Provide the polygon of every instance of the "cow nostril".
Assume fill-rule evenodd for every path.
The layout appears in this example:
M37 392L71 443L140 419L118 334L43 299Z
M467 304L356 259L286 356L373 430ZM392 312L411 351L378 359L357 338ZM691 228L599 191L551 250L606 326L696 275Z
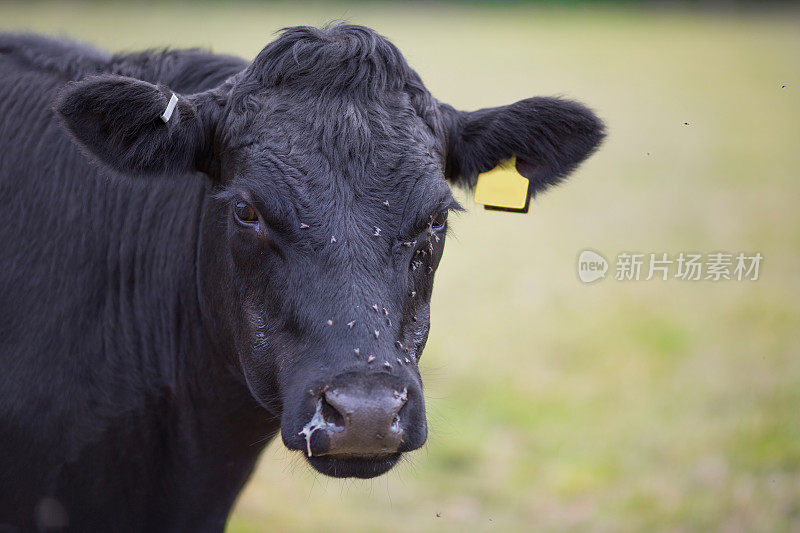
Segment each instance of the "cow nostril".
M323 418L327 424L339 427L344 427L346 424L346 419L349 419L349 413L342 412L328 402L324 394L320 399L321 406L320 410Z
M401 423L401 419L408 406L408 391L405 387L402 392L395 391L393 394L399 405L396 412L393 417L391 428L394 431L398 432L402 431Z

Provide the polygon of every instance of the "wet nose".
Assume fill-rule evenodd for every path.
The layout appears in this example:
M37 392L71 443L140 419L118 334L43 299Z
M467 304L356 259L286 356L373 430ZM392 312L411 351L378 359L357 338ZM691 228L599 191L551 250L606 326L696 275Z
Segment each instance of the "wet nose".
M377 455L397 452L403 441L403 431L400 421L400 412L408 399L408 392L406 388L399 390L385 386L374 388L367 388L355 386L341 386L327 390L324 394L324 402L336 412L335 423L329 424L326 429L329 439L328 455Z

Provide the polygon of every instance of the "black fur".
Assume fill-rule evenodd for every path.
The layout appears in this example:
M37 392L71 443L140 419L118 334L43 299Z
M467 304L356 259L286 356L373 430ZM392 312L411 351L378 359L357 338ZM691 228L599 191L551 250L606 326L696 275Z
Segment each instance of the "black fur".
M443 105L445 116L449 118L450 130L446 174L447 178L473 187L480 173L490 170L503 161L515 156L517 170L532 182L532 193L540 192L557 183L572 171L597 148L605 135L603 123L587 108L578 102L558 98L534 97L510 105L471 112L460 112Z
M195 167L198 152L206 150L204 128L193 103L186 98L180 99L167 124L160 117L167 107L172 92L164 86L117 75L90 76L80 81L71 83L62 90L55 101L54 107L77 140L92 154L105 163L125 172L138 173L176 173Z
M29 530L61 524L72 530L221 531L233 501L248 478L260 450L279 430L287 447L304 452L307 444L299 432L312 416L321 392L333 382L383 379L409 394L400 416L405 438L400 454L423 445L427 432L418 362L427 338L433 275L443 252L447 211L457 208L445 180L471 186L476 174L513 155L539 191L571 171L602 139L602 123L581 105L557 99L532 99L501 108L464 113L436 101L393 45L366 27L339 25L324 29L289 28L250 63L193 49L109 55L83 45L36 36L0 34L0 426L0 522ZM328 455L325 433L316 431L310 440L311 464L326 475L372 477L390 469L400 455L342 458ZM179 95L179 106L167 125L159 119L173 91ZM238 219L236 204L252 206L254 221Z

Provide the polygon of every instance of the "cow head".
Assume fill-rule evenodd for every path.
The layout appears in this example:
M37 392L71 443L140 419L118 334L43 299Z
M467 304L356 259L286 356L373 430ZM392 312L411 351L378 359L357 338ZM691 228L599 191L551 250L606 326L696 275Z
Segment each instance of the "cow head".
M180 95L169 121L161 118L172 96L171 88L125 77L101 74L66 86L54 107L76 140L95 157L122 172L144 176L201 170L208 185L200 252L202 295L213 312L217 338L230 339L228 355L254 398L279 418L285 446L303 453L318 471L334 476L374 477L390 469L402 454L423 445L428 433L418 364L429 333L432 282L445 245L449 213L459 209L447 184L471 187L479 174L516 155L517 169L531 181L533 194L559 181L594 150L603 137L603 125L590 110L575 102L553 98L532 98L506 106L472 112L458 111L434 99L392 43L363 26L339 25L324 29L290 28L261 52L249 67L211 91Z

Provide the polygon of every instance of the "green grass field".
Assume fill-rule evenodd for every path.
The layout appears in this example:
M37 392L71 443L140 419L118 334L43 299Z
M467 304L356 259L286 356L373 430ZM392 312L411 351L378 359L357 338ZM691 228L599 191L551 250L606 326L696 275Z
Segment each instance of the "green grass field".
M664 530L796 531L800 529L800 80L800 13L789 11L740 15L689 11L465 6L213 3L140 5L57 3L0 5L0 26L67 34L114 50L161 46L203 46L252 58L282 26L345 19L374 27L396 43L439 99L468 110L507 103L529 96L557 94L584 100L609 123L607 144L563 186L537 199L528 215L486 212L461 195L470 211L457 218L437 280L433 306L433 329L423 363L431 430L428 445L387 476L366 482L329 480L314 473L277 441L266 450L229 523L230 532L285 530L378 531ZM758 282L615 281L611 278L586 286L576 277L576 258L585 247L597 250L613 261L619 252L760 252L764 257Z

